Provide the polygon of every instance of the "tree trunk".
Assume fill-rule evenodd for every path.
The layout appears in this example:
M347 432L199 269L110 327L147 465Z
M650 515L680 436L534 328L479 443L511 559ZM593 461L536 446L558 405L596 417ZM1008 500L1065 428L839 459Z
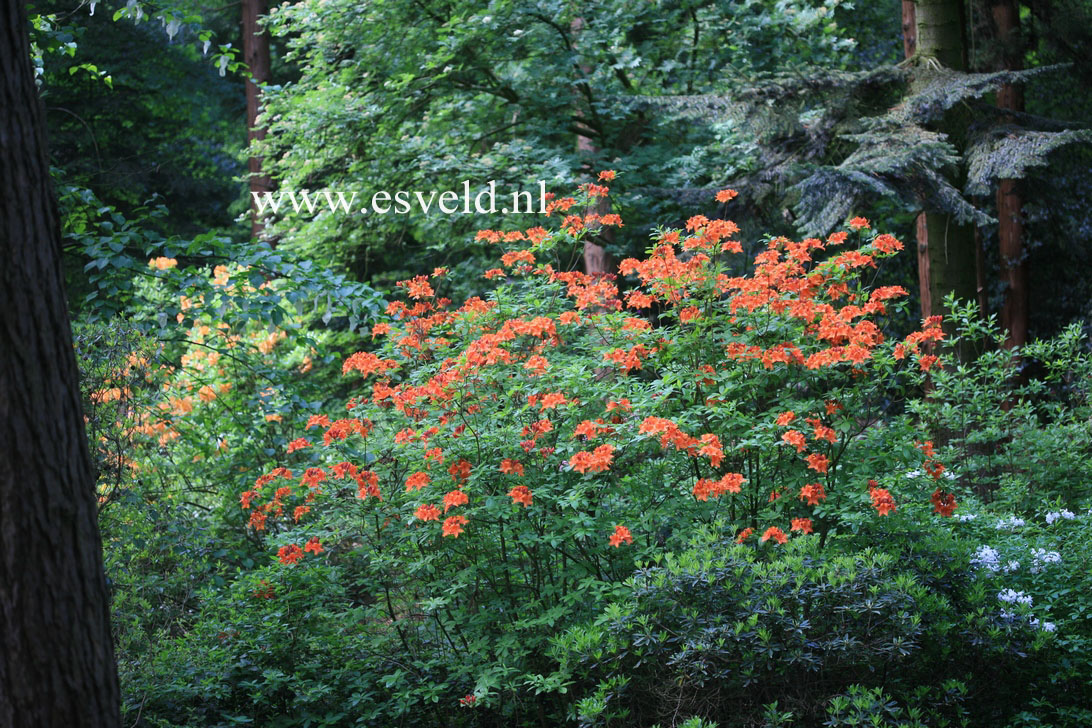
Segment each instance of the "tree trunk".
M917 256L919 288L920 309L922 321L932 315L932 308L930 294L930 286L928 252L928 232L925 213L921 212L917 216L915 228L915 235L917 243ZM915 55L917 47L916 0L902 0L902 24L904 55L907 60Z
M257 118L260 110L261 90L258 84L271 82L271 63L269 33L258 25L259 18L267 14L267 0L242 0L242 31L243 57L251 75L245 83L248 144L265 138L266 128L257 126ZM274 187L271 178L262 172L261 157L249 156L249 183L251 196L252 235L257 240L264 228L253 198L255 193L259 195L273 191Z
M915 0L902 0L902 27L903 37L904 57L908 59L912 57L916 52L917 44L917 34L915 4Z
M1022 198L1018 180L1004 179L999 182L997 197L1000 267L1000 275L1005 288L1001 316L1001 324L1007 332L1006 347L1021 346L1027 342L1028 322L1028 292L1027 267L1024 257L1022 213ZM1002 67L1007 70L1018 70L1022 68L1022 44L1020 40L1019 9L1015 0L994 0L992 13L999 40L1002 45ZM1020 112L1024 109L1023 88L1018 84L1004 84L998 91L996 102L998 108Z
M585 273L590 274L601 274L613 272L613 265L604 247L590 238L585 240L583 258ZM577 149L581 156L592 157L597 151L593 138L577 133ZM584 19L578 16L570 23L575 45L580 33L584 26ZM609 201L601 198L593 209L588 211L601 215L606 214L609 210ZM597 227L593 232L607 242L612 240L613 232L612 228ZM585 78L590 75L592 69L588 66L580 66L579 69ZM589 167L588 171L593 175L598 171ZM578 107L575 113L579 117L581 113Z
M84 429L77 372L63 284L59 222L49 174L43 113L32 73L25 4L19 0L0 1L0 725L24 728L113 728L119 725L119 691L109 623L108 594L103 569L92 464Z
M952 292L962 301L975 300L977 293L975 243L973 225L957 223L950 215L927 211L925 215L925 253L927 267L929 310L932 315L944 314L942 300ZM962 0L918 0L915 10L917 34L918 82L926 82L934 70L929 67L933 61L947 69L966 70L966 59L964 37L965 26ZM957 148L964 147L968 120L966 113L958 107L946 116L939 128ZM956 187L962 186L957 179Z

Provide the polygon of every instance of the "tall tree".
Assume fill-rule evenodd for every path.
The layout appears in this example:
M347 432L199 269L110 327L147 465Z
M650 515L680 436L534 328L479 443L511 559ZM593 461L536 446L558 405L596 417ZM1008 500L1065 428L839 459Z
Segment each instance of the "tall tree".
M113 653L92 466L85 433L63 282L59 225L45 145L44 115L34 82L25 3L15 0L0 1L0 726L108 727L119 725L119 690Z
M959 220L952 213L926 210L924 224L918 223L919 251L923 246L926 267L923 276L923 315L941 313L941 301L952 291L961 300L975 299L977 292L975 246L976 240L973 224ZM965 71L967 67L965 36L964 0L918 0L915 11L917 34L916 60L917 66L913 88L920 90L935 80L935 72ZM968 113L959 105L954 105L936 127L957 149L966 146ZM953 186L962 187L962 179Z
M1024 234L1022 216L1023 200L1018 179L1000 179L996 196L999 224L998 228L1001 278L1005 287L1001 318L1002 326L1008 331L1006 346L1020 346L1027 342L1028 324L1028 274L1024 251ZM1023 46L1020 34L1019 8L1016 0L994 0L991 7L993 20L1001 47L1000 67L1004 70L1020 70L1023 66ZM996 101L998 108L1019 113L1024 111L1023 86L1019 83L1005 83L998 89Z
M250 73L246 81L246 103L248 144L265 138L266 130L256 122L261 106L261 84L271 82L271 57L269 33L259 25L259 20L267 14L267 0L242 0L242 32L243 56ZM252 235L257 238L265 227L259 215L253 196L274 190L272 179L262 170L262 161L251 146L249 161L249 183L251 194Z

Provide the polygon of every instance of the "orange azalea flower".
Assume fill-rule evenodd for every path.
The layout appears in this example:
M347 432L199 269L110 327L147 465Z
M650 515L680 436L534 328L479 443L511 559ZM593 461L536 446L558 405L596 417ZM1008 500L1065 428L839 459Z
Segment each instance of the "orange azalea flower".
M462 490L456 489L445 494L443 501L445 515L451 507L465 505L468 501L468 496Z
M774 540L779 544L787 543L788 537L780 528L771 526L765 531L760 539L761 544L772 538Z
M837 442L837 435L834 429L819 423L817 419L813 425L814 429L813 434L814 439L819 440L825 440L831 443Z
M430 504L422 504L415 510L415 518L422 521L439 520L441 513L437 506Z
M264 530L267 516L264 512L256 510L251 514L248 525L255 530Z
M718 468L724 457L723 451L721 443L716 435L711 433L708 433L701 436L700 441L703 445L698 451L699 454L708 457L713 468Z
M573 437L583 437L587 439L593 439L597 437L600 432L612 432L613 428L607 426L601 418L594 421L590 420L584 420L578 424L574 431Z
M870 494L872 505L881 517L894 512L897 508L893 498L887 489L876 487L870 487ZM871 485L874 481L869 481Z
M791 522L791 531L800 531L805 534L809 534L813 532L813 524L810 518L793 518Z
M295 544L281 547L278 552L278 556L281 563L288 565L293 565L302 559L304 555L299 546Z
M741 531L738 535L736 539L736 543L740 544L752 535L754 531L754 527L747 527Z
M615 529L609 540L610 546L617 548L623 543L632 544L633 538L631 533L628 528L622 525L616 525Z
M604 170L599 173L598 176L599 181L610 181L614 180L616 176L616 172L613 170Z
M865 218L861 217L855 217L850 220L849 226L854 230L867 229L870 227L869 221Z
M298 523L303 516L310 511L310 506L301 505L294 509L293 517L294 521Z
M922 371L929 371L934 365L940 367L942 366L938 363L938 356L934 355L921 355L918 360L919 366Z
M627 398L623 398L617 401L608 401L605 409L609 412L615 409L622 409L627 412L632 410L632 406L630 402Z
M717 192L715 196L716 201L722 203L726 203L732 200L738 195L737 191L730 189L724 189Z
M814 453L806 457L809 469L813 469L820 473L827 473L829 465L829 460L826 455Z
M311 537L302 550L306 552L311 552L316 555L320 553L324 550L318 537Z
M514 504L518 503L526 507L530 506L532 503L532 492L527 486L519 485L511 489L508 494L512 499Z
M160 270L164 270L176 267L179 263L176 259L164 257L157 257L149 260L148 266Z
M873 247L880 252L887 253L895 252L903 249L903 244L891 235L886 233L878 236L872 243Z
M786 426L792 423L795 418L795 413L790 410L780 414L776 419L776 424L779 426Z
M416 472L409 476L406 481L406 491L419 490L429 484L430 478L426 472Z
M518 476L524 476L524 467L518 460L505 458L500 462L499 470L504 474L510 474Z
M934 507L934 511L944 517L951 517L957 506L954 494L944 492L938 487L931 496L931 501Z
M803 451L806 447L806 437L801 433L794 430L789 430L782 435L781 439L785 442L795 447L796 447L798 453Z
M448 471L452 477L458 480L464 481L468 479L471 473L471 465L466 459L461 459L449 467Z
M809 505L818 505L819 501L826 498L825 490L822 484L818 483L812 483L802 487L798 497Z
M446 518L442 526L442 537L450 536L457 537L463 533L463 527L468 521L466 517L459 515Z
M543 410L555 408L560 405L566 404L567 401L563 393L559 392L554 392L543 395L538 401L539 407Z
M533 355L524 363L524 368L532 372L532 375L539 375L545 372L549 367L549 363L542 355Z
M376 323L372 328L372 337L374 340L375 336L389 334L391 329L389 323Z
M308 420L305 429L308 430L315 426L329 427L330 423L329 417L325 415L312 415Z
M589 471L598 472L609 470L613 457L614 446L607 444L603 444L591 451L583 451L575 453L569 460L570 467L577 472L584 473Z

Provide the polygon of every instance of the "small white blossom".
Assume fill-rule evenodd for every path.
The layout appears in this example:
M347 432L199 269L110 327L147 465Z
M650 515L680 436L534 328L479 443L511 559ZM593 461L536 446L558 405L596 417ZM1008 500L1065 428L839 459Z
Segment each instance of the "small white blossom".
M1040 625L1042 630L1048 632L1056 632L1056 627L1055 623L1051 622L1044 622Z
M1001 601L1010 604L1022 604L1030 606L1033 600L1031 596L1021 591L1016 591L1010 588L998 593L997 598Z
M1008 518L999 520L995 527L999 530L1014 530L1026 525L1026 520L1013 516Z
M959 522L966 522L974 520L977 518L977 514L967 513L965 514L961 514L956 516L956 520Z
M1033 559L1031 569L1032 573L1040 573L1047 564L1056 563L1060 563L1062 559L1060 553L1056 551L1048 551L1044 549L1037 548L1032 550L1031 554Z
M1010 573L1019 570L1020 566L1020 562L1016 560L1010 560L1005 564L1004 569L1005 572Z
M1048 525L1052 525L1056 521L1060 519L1071 520L1076 517L1074 513L1064 508L1062 511L1056 512L1050 512L1046 514L1045 519Z
M994 549L987 545L982 545L976 551L970 562L973 567L980 568L984 568L992 572L998 571L1000 558L999 553Z

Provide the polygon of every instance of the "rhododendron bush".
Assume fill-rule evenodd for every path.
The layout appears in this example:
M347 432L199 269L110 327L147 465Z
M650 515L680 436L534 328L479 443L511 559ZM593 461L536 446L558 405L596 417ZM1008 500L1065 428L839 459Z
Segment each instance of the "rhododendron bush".
M358 384L343 411L317 412L269 470L239 497L253 533L265 535L287 569L326 559L355 563L371 596L373 619L395 631L403 648L424 644L451 654L463 673L448 677L474 699L463 706L512 709L520 689L561 690L542 676L550 668L539 648L558 626L589 615L640 561L686 542L698 524L758 549L776 549L795 537L826 539L867 519L899 519L907 508L927 508L949 517L958 505L929 442L910 443L898 453L878 452L874 439L891 402L941 364L934 349L943 336L938 318L906 337L892 337L888 323L906 290L872 284L880 265L904 247L891 235L877 234L860 218L825 240L770 238L749 261L732 221L694 216L682 228L657 231L644 258L621 261L617 275L593 276L567 269L586 236L623 222L617 214L603 214L607 186L596 183L549 204L553 226L477 234L497 249L498 265L484 275L496 285L489 294L456 304L444 297L445 269L401 283L405 299L388 305L388 320L372 326L372 345L344 359L343 374ZM727 209L735 193L724 189L716 198ZM917 481L901 477L908 468L920 468Z

